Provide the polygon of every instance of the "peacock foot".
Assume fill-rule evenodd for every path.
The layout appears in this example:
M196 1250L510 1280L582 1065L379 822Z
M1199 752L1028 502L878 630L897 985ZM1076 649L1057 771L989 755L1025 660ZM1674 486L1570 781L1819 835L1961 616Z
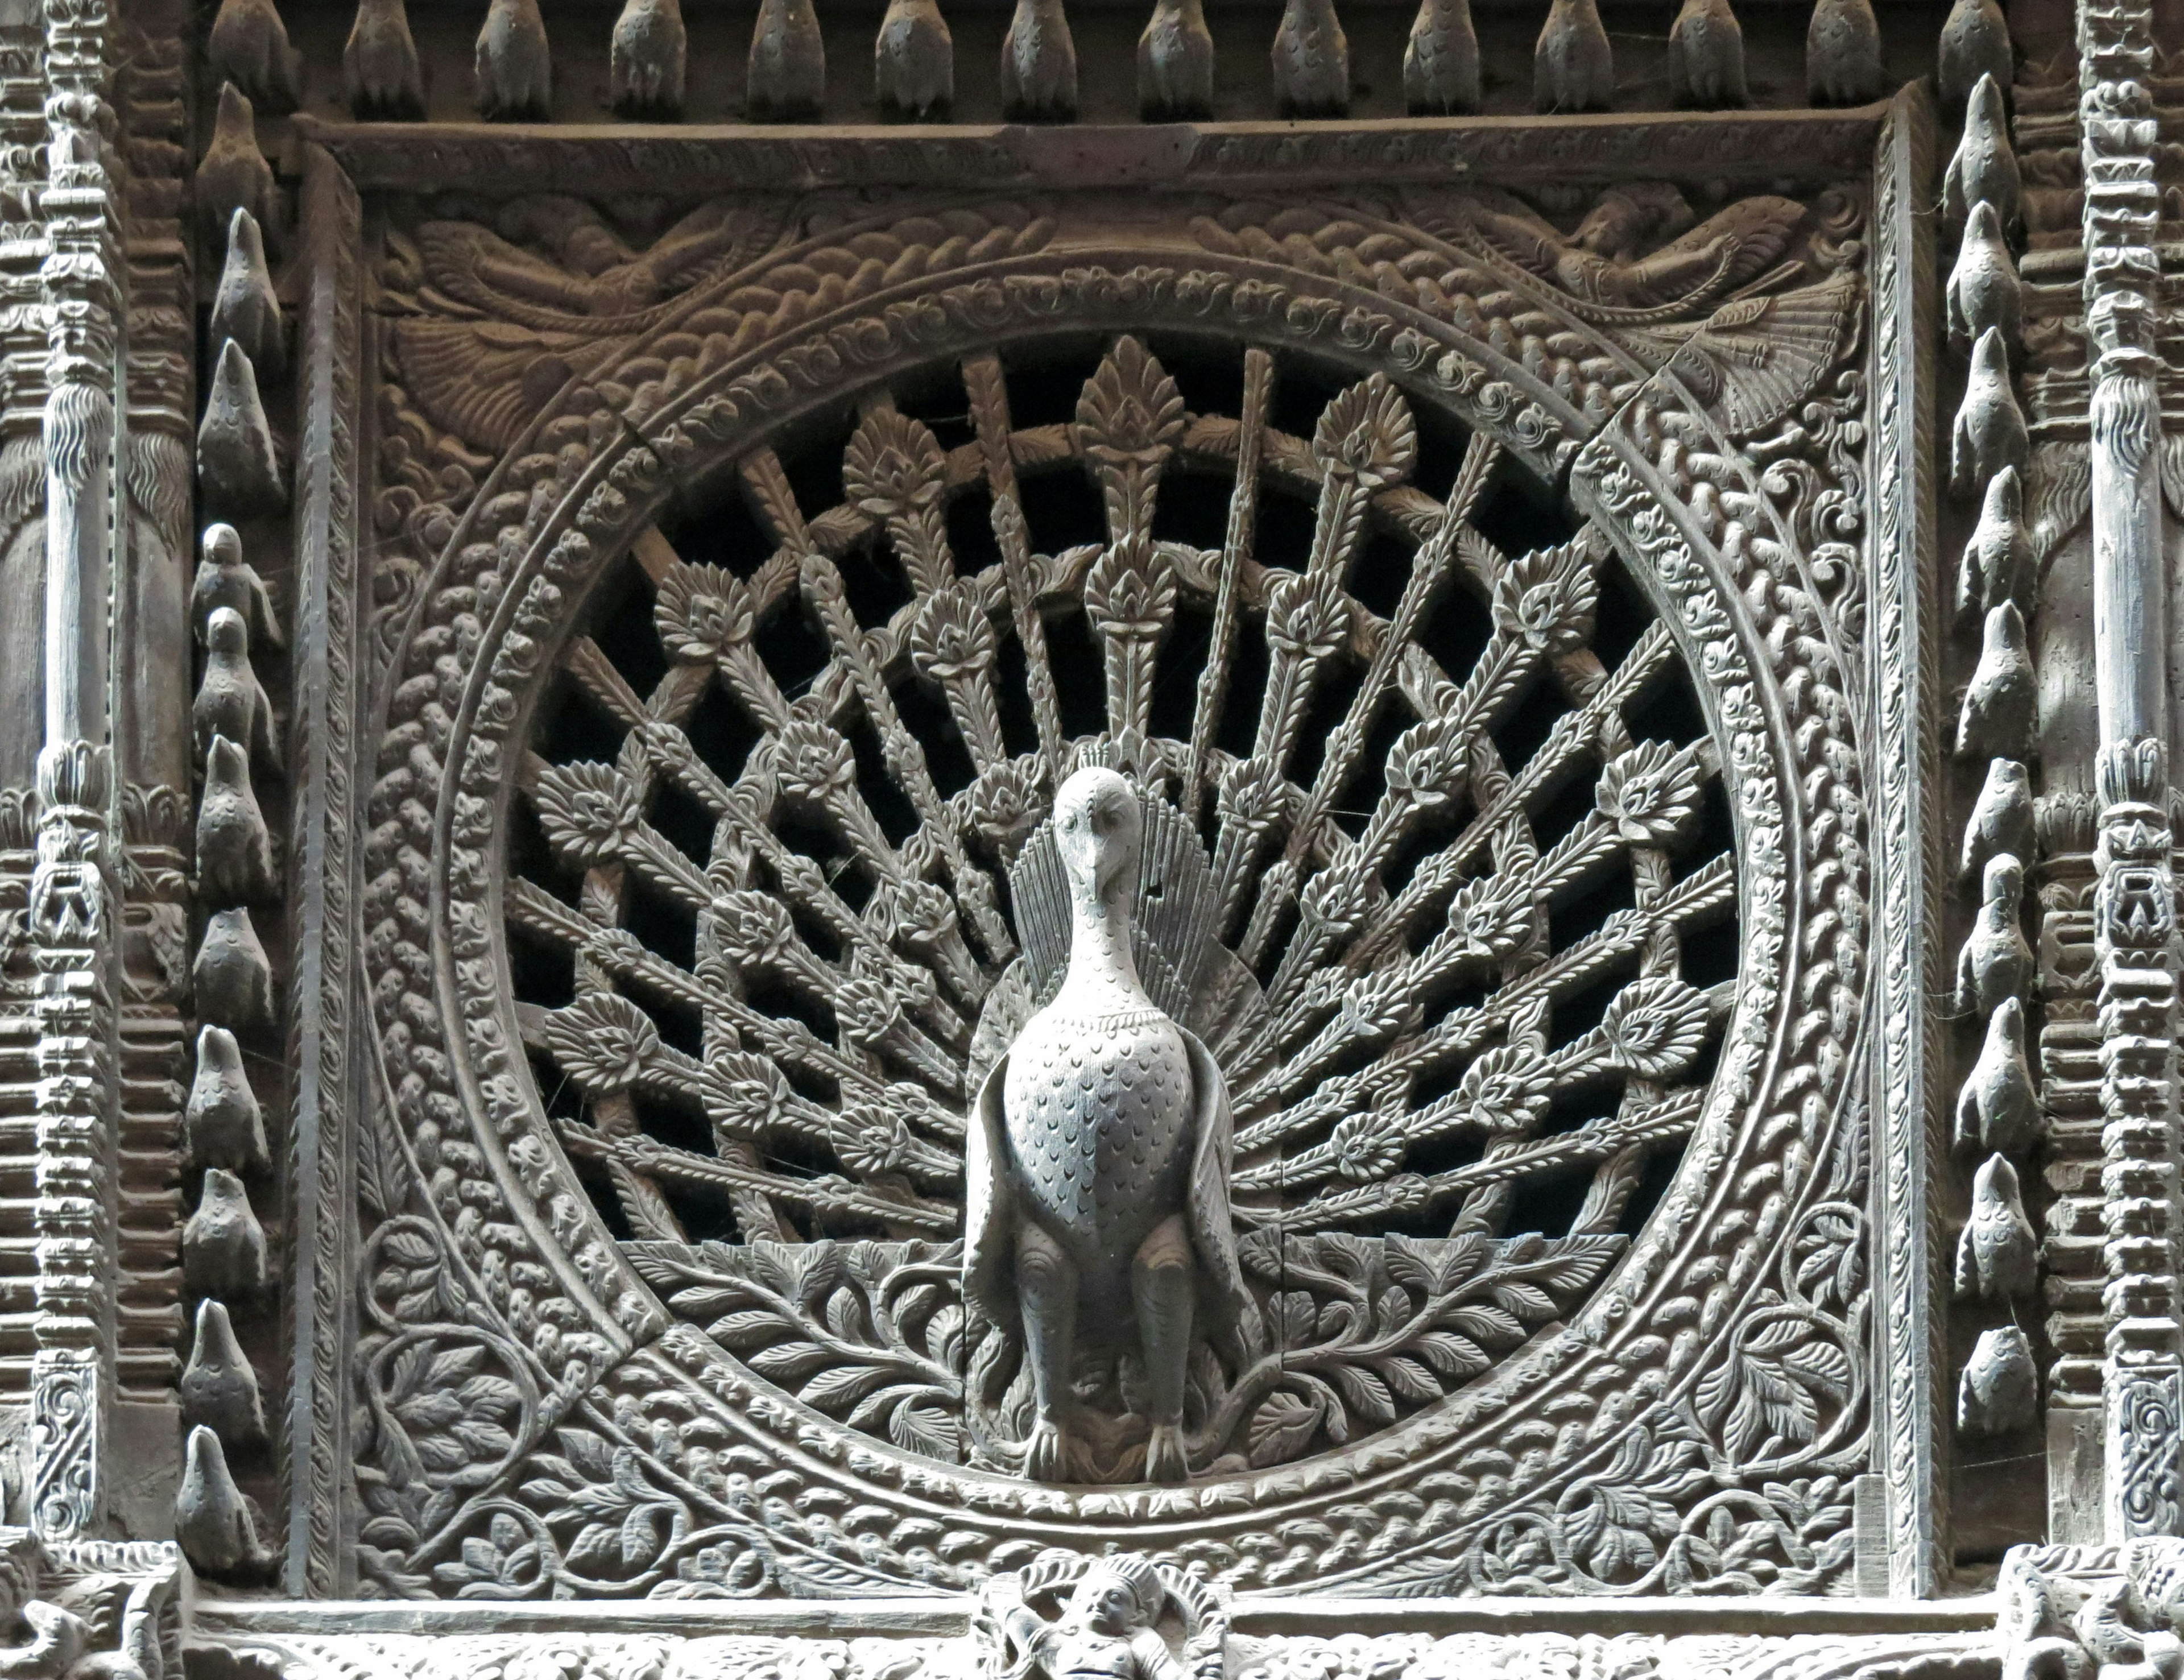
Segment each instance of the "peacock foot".
M1180 1426L1172 1423L1156 1423L1151 1426L1145 1452L1145 1475L1148 1481L1173 1483L1185 1482L1189 1474L1186 1451Z
M1026 1454L1023 1473L1028 1479L1039 1483L1058 1483L1067 1481L1068 1441L1058 1421L1042 1417L1035 1421L1025 1442Z

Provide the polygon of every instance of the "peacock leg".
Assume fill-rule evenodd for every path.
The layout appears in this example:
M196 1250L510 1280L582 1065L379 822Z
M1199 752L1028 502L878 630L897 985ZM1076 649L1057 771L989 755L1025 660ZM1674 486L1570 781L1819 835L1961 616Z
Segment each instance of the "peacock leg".
M1036 1416L1027 1443L1026 1476L1035 1482L1056 1483L1067 1481L1067 1444L1062 1414L1071 1398L1070 1379L1079 1282L1077 1266L1055 1239L1033 1221L1026 1220L1019 1227L1017 1247L1017 1281L1025 1332L1026 1352L1033 1378Z
M1188 1467L1181 1427L1184 1393L1189 1359L1195 1277L1195 1259L1182 1215L1173 1215L1161 1222L1139 1246L1132 1263L1131 1282L1149 1391L1150 1427L1145 1472L1148 1480L1173 1483L1187 1479Z

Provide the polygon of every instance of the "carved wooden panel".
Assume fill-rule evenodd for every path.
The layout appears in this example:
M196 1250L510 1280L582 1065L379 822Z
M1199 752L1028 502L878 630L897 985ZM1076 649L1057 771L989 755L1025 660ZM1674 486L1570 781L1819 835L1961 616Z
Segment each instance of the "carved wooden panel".
M1652 182L1538 193L1425 185L1379 194L814 192L643 209L536 197L389 203L375 213L374 765L363 821L363 965L372 1022L355 1360L360 1583L401 1595L697 1597L956 1590L1050 1548L1135 1547L1236 1588L1369 1593L1829 1591L1847 1579L1853 1477L1868 1468L1866 961L1869 921L1864 186L1727 193ZM965 1100L1056 973L1037 830L1062 774L1093 761L1132 776L1150 813L1139 956L1156 996L1214 1049L1235 1104L1234 1205L1251 1310L1193 1355L1186 1483L1146 1488L1128 1357L1088 1359L1078 1394L1099 1425L1069 1486L1025 1481L1016 1337L964 1308L956 1277Z

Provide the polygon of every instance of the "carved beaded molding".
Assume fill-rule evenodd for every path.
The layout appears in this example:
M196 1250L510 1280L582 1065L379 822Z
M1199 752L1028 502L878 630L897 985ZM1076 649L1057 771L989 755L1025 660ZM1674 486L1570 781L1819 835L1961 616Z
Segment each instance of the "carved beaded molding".
M1580 298L1467 234L1460 188L1348 197L1331 184L1268 200L1199 188L1146 220L1098 192L1048 188L783 197L772 221L626 331L591 331L500 444L444 437L409 399L382 332L380 431L365 479L381 535L365 738L377 743L362 823L362 979L376 1034L362 1143L356 1444L362 1590L423 1596L802 1596L961 1590L1045 1549L1136 1548L1234 1588L1362 1594L1844 1590L1852 1555L1852 1480L1869 1465L1868 1137L1870 709L1864 330L1869 180L1803 181L1797 272L1736 299ZM1444 1400L1303 1460L1159 1488L1045 1488L904 1450L797 1400L664 1307L572 1173L527 1062L506 965L506 827L538 703L596 581L653 527L672 492L766 447L796 420L923 370L1064 331L1100 337L1189 333L1386 378L1413 408L1441 411L1550 480L1622 558L1671 632L1703 710L1736 829L1741 965L1714 1073L1672 1184L1614 1269L1567 1318ZM382 309L475 320L478 305L391 285L382 251ZM606 973L644 960L632 937L604 928L581 952ZM1832 323L1805 362L1768 348L1797 343L1800 308ZM840 707L855 701L839 659L817 687Z

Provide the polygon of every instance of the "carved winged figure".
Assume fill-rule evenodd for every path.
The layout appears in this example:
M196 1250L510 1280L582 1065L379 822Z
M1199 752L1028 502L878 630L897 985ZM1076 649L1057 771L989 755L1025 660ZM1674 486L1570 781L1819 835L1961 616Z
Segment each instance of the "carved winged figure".
M1042 1481L1067 1480L1071 1368L1079 1311L1097 1324L1134 1321L1150 1392L1147 1478L1180 1482L1188 1474L1180 1418L1195 1319L1212 1327L1232 1320L1245 1298L1227 1195L1233 1130L1224 1078L1206 1047L1151 1001L1132 960L1130 926L1143 831L1139 796L1121 774L1094 765L1071 776L1056 798L1053 826L1068 882L1072 932L1067 973L1056 997L1033 1016L980 1089L967 1140L966 1293L999 1322L1021 1313L1037 1416L1026 1446L1026 1474Z
M499 209L492 225L448 218L421 222L397 247L423 309L398 314L392 336L405 388L437 424L477 448L504 448L535 411L567 380L597 365L631 337L653 327L705 275L728 273L772 238L778 221L774 213L712 201L683 215L642 252L634 249L590 206L560 195L517 197Z
M1782 259L1807 215L1805 207L1788 198L1763 194L1739 200L1701 222L1677 188L1667 183L1635 183L1607 192L1568 236L1513 194L1482 192L1468 201L1463 217L1494 250L1583 303L1620 309L1702 307L1762 277Z

